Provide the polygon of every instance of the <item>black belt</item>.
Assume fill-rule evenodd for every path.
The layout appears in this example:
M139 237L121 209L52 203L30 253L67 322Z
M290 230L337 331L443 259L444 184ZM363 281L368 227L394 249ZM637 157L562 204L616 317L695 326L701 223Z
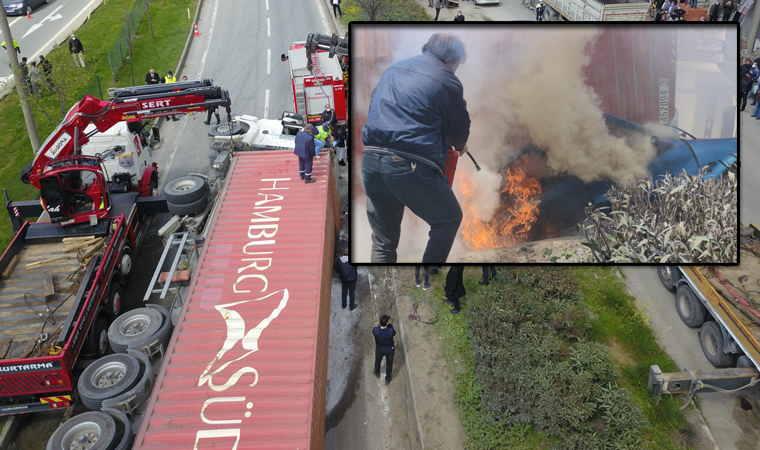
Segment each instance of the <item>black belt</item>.
M408 153L396 150L393 150L385 148L370 146L365 146L364 149L365 152L369 152L382 154L403 157L418 161L425 164L435 168L443 175L445 175L442 169L433 161L418 155Z

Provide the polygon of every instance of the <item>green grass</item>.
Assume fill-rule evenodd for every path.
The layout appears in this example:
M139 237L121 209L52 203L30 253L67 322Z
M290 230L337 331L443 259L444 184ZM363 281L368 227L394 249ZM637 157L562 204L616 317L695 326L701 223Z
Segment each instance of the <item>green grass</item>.
M462 302L463 314L452 315L447 311L451 308L440 300L445 297L443 286L445 275L443 270L428 294L434 307L438 308L440 320L435 326L443 341L445 358L455 378L454 398L459 410L461 422L467 438L467 448L473 450L508 449L523 450L548 448L549 439L544 435L535 431L530 425L506 429L498 423L493 423L479 401L482 390L475 373L475 362L469 337L469 331L465 318L467 303L466 298ZM481 278L480 266L475 269L466 268L465 277L466 289L469 295L482 287L476 282ZM418 290L414 290L416 295L420 295Z
M633 363L627 364L617 361L620 370L619 385L629 390L647 418L649 425L646 429L648 448L675 449L683 447L671 438L675 432L685 427L685 418L679 409L684 399L679 398L663 397L659 405L655 405L647 385L650 364L658 364L663 371L677 371L678 367L657 342L646 315L639 312L635 305L636 298L628 294L623 280L617 276L618 269L610 267L576 267L572 269L576 275L587 306L595 316L591 321L587 338L606 345L616 341Z
M421 5L415 0L387 0L377 13L376 21L430 21L433 19L425 12L425 6ZM340 5L343 17L339 19L342 24L347 27L350 22L354 21L369 20L369 16L365 13L356 1L351 0L347 0Z
M672 439L685 426L685 420L680 408L682 399L663 397L659 405L655 405L647 386L649 366L656 363L665 371L677 370L676 364L659 346L645 316L636 310L634 297L627 294L624 283L616 274L617 269L606 267L574 267L573 272L584 295L584 301L593 316L586 328L586 338L608 346L615 342L622 348L630 359L628 365L617 361L619 369L618 384L629 391L646 416L648 424L645 429L645 447L649 449L684 449L683 444ZM440 301L444 296L443 284L445 277L442 273L437 279L428 295L414 289L416 298L427 295L440 314L440 321L434 326L442 339L446 361L455 378L455 399L466 436L468 449L550 449L555 442L528 424L507 429L501 425L492 421L480 402L482 388L475 375L475 364L465 316L467 312L467 301L462 301L463 313L455 316L448 313L449 307ZM465 280L468 297L484 287L476 283L481 277L480 267L466 269Z
M173 70L178 62L192 23L187 17L187 8L194 12L198 0L177 0L177 5L168 0L165 7L158 2L152 2L150 10L156 39L151 38L147 14L143 14L134 43L135 81L138 85L144 84L144 75L152 66L163 76L167 70ZM92 13L91 18L76 31L77 37L83 42L87 66L85 75L74 84L66 101L67 109L81 98L82 93L87 89L95 75L99 75L105 97L108 87L120 87L132 85L128 64L118 72L118 82L113 82L107 54L114 46L124 21L124 12L134 4L134 0L110 0L107 5L102 5ZM0 187L6 187L12 200L26 200L38 198L38 191L31 186L22 184L19 179L20 170L32 161L33 154L18 96L15 91L0 102L0 115L3 119L3 131L0 135L0 147L3 151L4 164L0 171ZM40 104L51 116L55 122L49 121L37 106L33 109L41 144L55 128L62 117L59 110L57 97L48 91L44 96ZM45 57L54 62L54 70L76 70L65 41L64 47L55 49ZM5 248L13 236L9 220L3 218L0 222L0 245Z

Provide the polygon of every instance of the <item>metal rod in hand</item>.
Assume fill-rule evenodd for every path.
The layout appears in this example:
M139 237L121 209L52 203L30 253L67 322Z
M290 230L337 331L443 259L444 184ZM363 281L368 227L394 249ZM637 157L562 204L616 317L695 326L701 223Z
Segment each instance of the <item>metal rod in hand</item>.
M481 169L477 162L475 160L473 156L468 152L467 154L474 164L477 170L477 171L481 171Z

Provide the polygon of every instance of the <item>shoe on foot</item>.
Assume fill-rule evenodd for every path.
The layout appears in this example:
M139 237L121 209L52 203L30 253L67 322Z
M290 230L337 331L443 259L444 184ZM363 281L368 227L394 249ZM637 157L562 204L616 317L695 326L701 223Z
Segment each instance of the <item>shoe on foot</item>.
M386 377L385 380L385 384L388 385L390 384L391 380L391 378Z
M210 125L210 122L208 121L203 121L204 124L209 125Z
M455 315L460 313L460 310L458 309L452 309L449 311L450 313Z
M375 377L379 379L381 375L380 374L379 372L376 372L374 373Z
M430 289L432 287L428 284L425 284L423 288L424 291L426 291Z
M452 306L454 306L454 303L451 301L447 299L443 299L442 301L446 304Z
M345 305L344 303L342 306L342 310L343 308L345 310L347 307L346 303Z
M490 283L487 281L483 280L479 280L478 284L479 283L481 285L486 285L486 286Z
M306 184L313 183L317 180L312 179L308 179L304 181Z
M419 288L420 286L420 282L417 280L415 280L415 286Z
M350 311L355 311L353 310L357 309L357 305L352 306L350 307Z
M346 165L345 161L341 160L339 162L340 167L341 166L346 166Z
M172 121L177 122L175 121L179 121L180 120L176 118L172 118Z

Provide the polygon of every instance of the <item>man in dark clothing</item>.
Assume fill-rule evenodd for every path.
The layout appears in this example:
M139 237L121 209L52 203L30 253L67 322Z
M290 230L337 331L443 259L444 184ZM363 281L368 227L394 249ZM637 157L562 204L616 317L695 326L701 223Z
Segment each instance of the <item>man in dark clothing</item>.
M483 278L479 283L479 284L484 285L488 285L489 283L489 269L490 271L492 280L495 279L497 274L495 265L482 265L482 270Z
M356 310L355 298L357 275L357 268L348 263L348 251L347 247L344 251L342 256L336 258L334 264L335 269L338 273L342 284L342 308L345 309L347 305L347 295L350 295L350 311Z
M459 10L453 21L462 22L466 21L465 20L465 17Z
M209 125L211 120L212 114L215 115L216 120L216 124L219 125L220 123L220 116L218 112L218 107L216 106L209 106L207 110L207 120L203 122L204 124Z
M73 34L71 34L69 42L69 49L71 53L77 67L80 67L80 62L82 68L86 67L84 58L83 53L83 46L80 40Z
M434 6L436 11L436 15L435 16L434 21L437 21L439 16L440 11L442 7L442 0L434 0Z
M536 16L536 20L539 21L543 21L543 15L545 10L545 6L542 0L539 0L535 8Z
M455 314L459 314L460 310L460 306L459 299L467 294L463 282L463 277L464 265L455 265L451 266L447 274L445 285L445 291L446 297L443 302L453 307L451 308L450 313Z
M740 81L740 96L741 98L740 111L744 111L747 103L747 98L752 89L753 83L748 72Z
M337 127L338 120L334 110L332 110L329 104L327 104L324 111L321 114L321 124L323 125L327 124L331 127Z
M44 76L49 86L53 89L52 74L52 63L43 56L45 55L40 55L40 62L39 64L42 70Z
M733 13L734 7L733 2L730 0L726 0L723 6L723 21L730 21L731 15Z
M160 76L156 73L154 69L150 69L148 73L146 74L145 79L146 84L150 85L154 84L158 84L162 81L161 80Z
M470 130L470 120L463 94L463 86L454 73L466 59L464 44L455 36L435 33L422 48L423 54L396 63L386 70L372 93L366 124L362 132L364 147L361 180L367 199L367 214L372 233L372 263L396 263L404 206L430 225L429 239L421 263L445 263L462 220L462 211L444 173L446 156L452 145L462 157L467 151L467 142ZM395 100L404 98L403 108Z
M392 368L395 351L395 346L393 338L396 334L395 330L390 322L390 318L387 314L380 317L380 325L373 328L373 334L376 344L375 362L374 373L376 377L380 378L380 368L383 357L386 357L386 370L385 385L389 384L392 377Z
M22 79L24 84L25 90L27 94L31 93L31 84L29 74L29 68L27 65L27 57L23 57L20 63L20 67Z
M714 0L716 1L709 7L708 13L709 21L717 21L720 13L720 3L718 0Z
M295 139L295 148L294 152L299 158L299 168L300 178L306 182L304 183L313 183L316 181L311 178L313 163L313 158L315 155L315 150L314 137L312 133L313 128L314 128L312 124L307 124L302 131L298 132Z
M744 63L740 66L739 73L739 80L743 79L745 74L749 74L752 67L751 61L747 58Z
M424 266L424 285L423 290L427 291L431 287L429 282L429 278L431 273L431 269L430 266ZM420 265L416 265L414 273L415 275L415 283L416 287L420 287Z

